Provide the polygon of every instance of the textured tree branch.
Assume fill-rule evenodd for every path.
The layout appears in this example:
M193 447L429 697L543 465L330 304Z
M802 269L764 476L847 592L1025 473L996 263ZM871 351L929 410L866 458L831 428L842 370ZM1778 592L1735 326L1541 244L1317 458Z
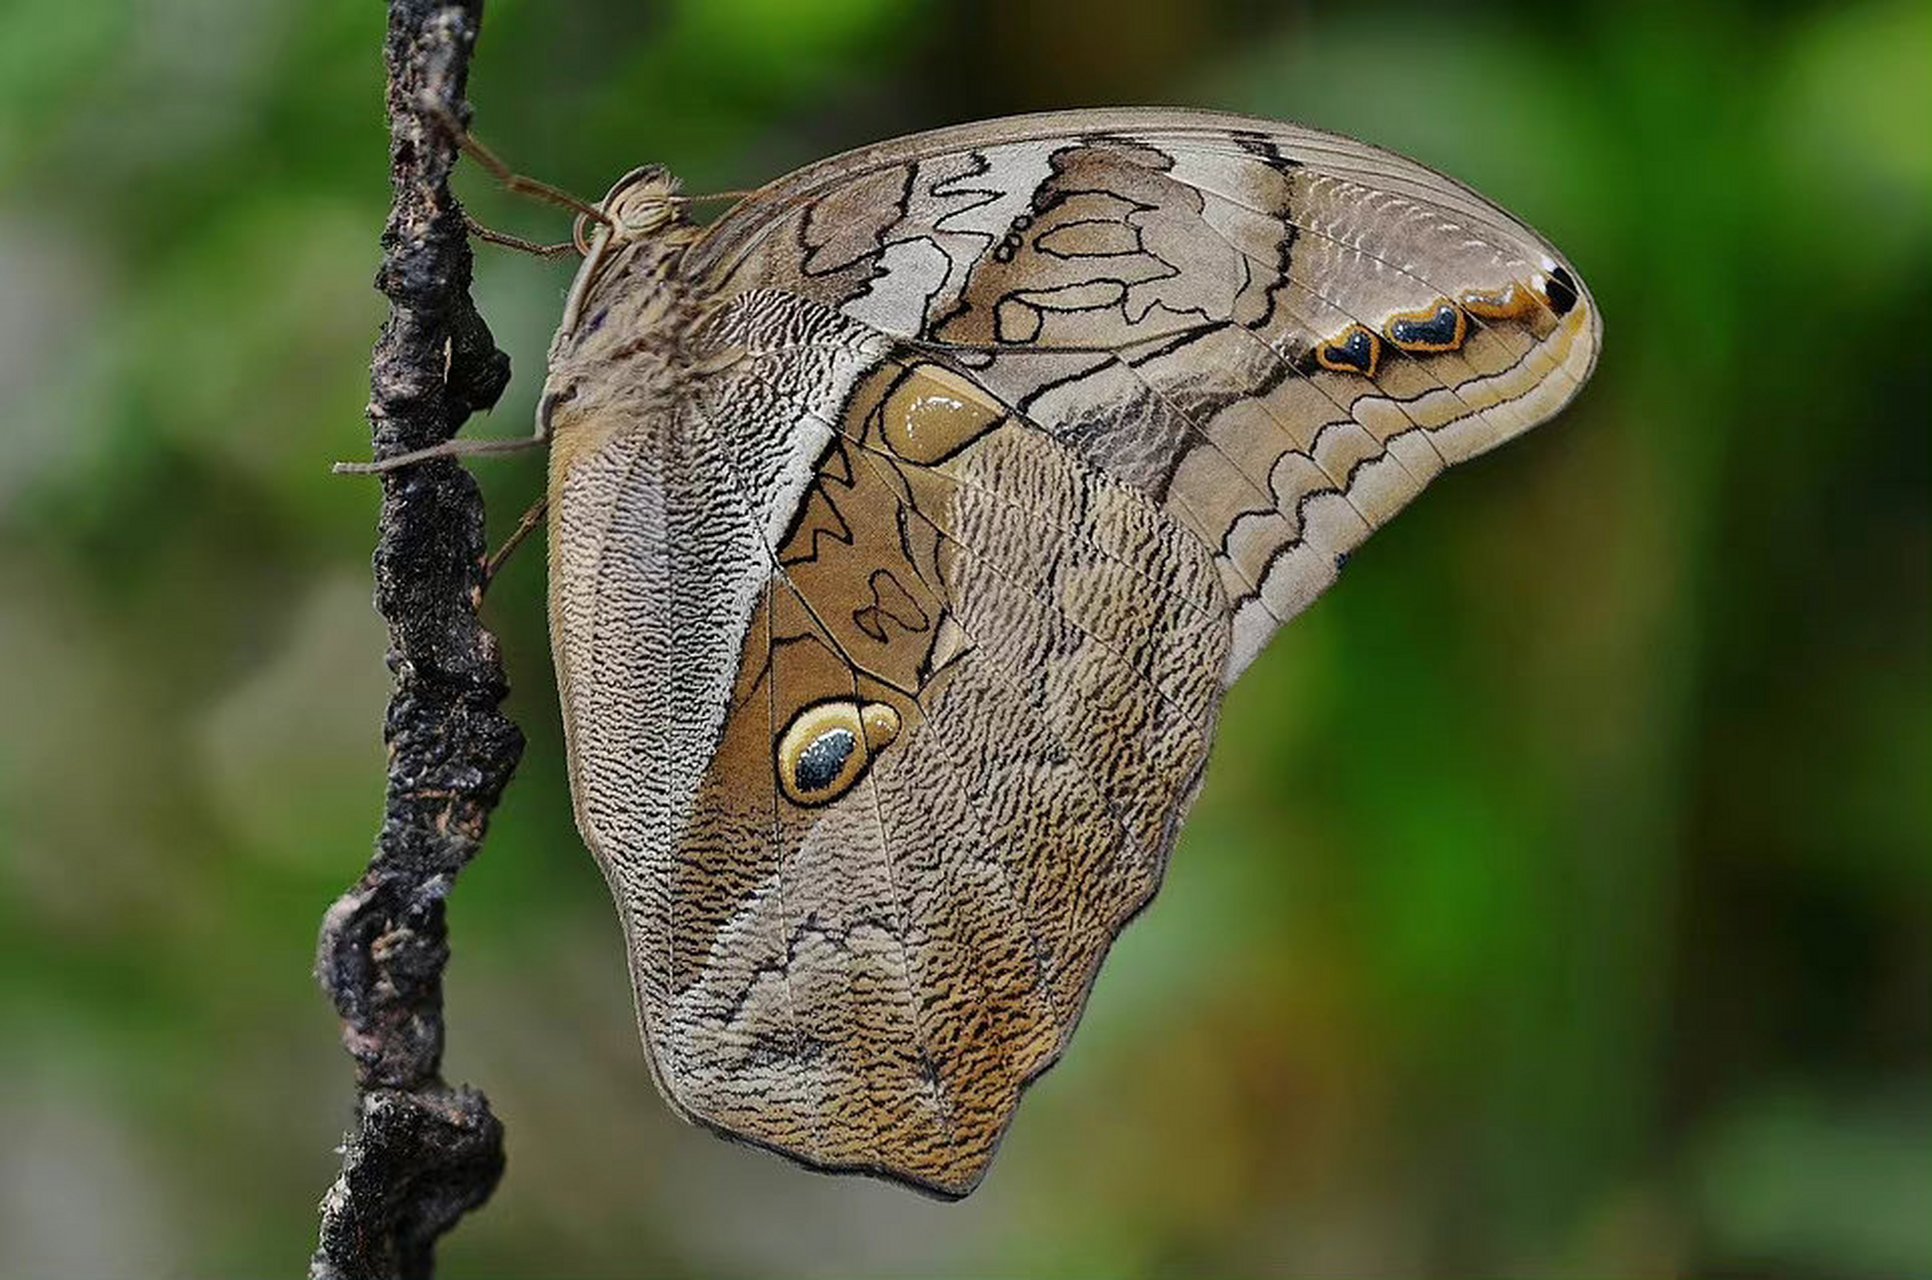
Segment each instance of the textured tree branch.
M503 1168L502 1129L481 1093L442 1080L442 973L448 957L444 902L457 873L477 853L489 816L522 753L523 736L498 708L507 688L494 637L478 621L485 553L483 508L476 484L456 462L440 460L385 473L375 564L376 604L389 626L393 690L384 725L389 758L384 821L369 869L324 917L316 974L342 1017L344 1043L357 1063L358 1106L342 1152L342 1172L325 1196L312 1278L425 1277L432 1274L435 1240L490 1196ZM443 102L466 123L465 85L483 0L390 0L386 49L393 197L377 284L392 306L373 355L370 420L377 459L448 440L472 412L493 405L509 379L508 363L469 298L472 263L462 210L447 187L456 144L421 104Z

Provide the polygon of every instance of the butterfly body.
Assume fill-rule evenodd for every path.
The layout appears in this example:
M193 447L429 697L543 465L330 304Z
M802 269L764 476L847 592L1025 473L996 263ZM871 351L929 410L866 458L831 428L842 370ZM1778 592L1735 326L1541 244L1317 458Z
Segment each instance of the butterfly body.
M1308 129L1199 113L1130 111L1019 118L880 144L781 179L700 231L681 220L662 171L641 171L614 191L554 343L541 417L551 436L551 614L577 818L621 909L647 1054L664 1094L690 1118L820 1167L878 1173L948 1196L976 1185L1026 1085L1066 1047L1111 939L1152 897L1207 760L1222 695L1280 625L1334 580L1341 559L1443 469L1553 414L1588 374L1600 333L1594 303L1541 239L1476 195L1405 160Z

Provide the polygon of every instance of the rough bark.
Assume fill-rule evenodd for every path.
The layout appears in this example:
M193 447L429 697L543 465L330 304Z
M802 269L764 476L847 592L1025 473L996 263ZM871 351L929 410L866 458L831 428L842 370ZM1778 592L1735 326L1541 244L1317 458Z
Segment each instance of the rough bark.
M437 460L384 474L375 566L376 605L389 626L388 664L395 681L383 728L389 753L384 822L368 870L324 917L316 974L341 1015L343 1042L356 1062L358 1099L338 1178L322 1202L320 1238L309 1272L317 1278L428 1277L437 1239L490 1196L503 1169L502 1130L482 1093L443 1081L442 973L449 956L444 903L457 874L478 851L490 815L522 752L523 736L498 708L507 688L494 637L478 623L485 552L483 507L475 482L455 461ZM463 215L447 184L457 153L453 138L422 105L438 101L467 124L466 79L483 0L390 0L386 49L393 197L376 283L392 306L373 354L370 420L377 459L448 440L471 413L494 403L509 379L508 364L470 299L471 259Z

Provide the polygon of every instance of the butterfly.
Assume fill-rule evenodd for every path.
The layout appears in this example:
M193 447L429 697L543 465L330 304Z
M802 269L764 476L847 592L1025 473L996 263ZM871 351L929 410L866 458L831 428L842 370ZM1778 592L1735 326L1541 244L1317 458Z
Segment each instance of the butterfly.
M686 1118L821 1169L870 1173L957 1198L981 1180L1025 1088L1066 1050L1112 940L1153 897L1208 760L1222 697L1280 627L1333 583L1346 556L1447 468L1555 415L1589 378L1601 340L1598 309L1574 272L1539 235L1467 187L1389 152L1314 129L1190 110L1134 109L1045 114L949 128L862 148L778 179L699 227L663 168L634 170L578 225L582 261L552 347L537 427L548 442L549 606L576 821L617 901L647 1056L664 1097Z

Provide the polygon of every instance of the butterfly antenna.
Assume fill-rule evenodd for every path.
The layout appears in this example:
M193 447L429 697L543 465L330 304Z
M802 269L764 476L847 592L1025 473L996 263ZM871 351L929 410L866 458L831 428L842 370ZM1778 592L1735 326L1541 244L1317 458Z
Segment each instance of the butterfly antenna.
M567 191L548 183L516 172L473 135L444 102L426 94L421 104L425 113L435 119L450 135L461 150L508 190L575 212L580 217L614 227L610 217L600 208Z

